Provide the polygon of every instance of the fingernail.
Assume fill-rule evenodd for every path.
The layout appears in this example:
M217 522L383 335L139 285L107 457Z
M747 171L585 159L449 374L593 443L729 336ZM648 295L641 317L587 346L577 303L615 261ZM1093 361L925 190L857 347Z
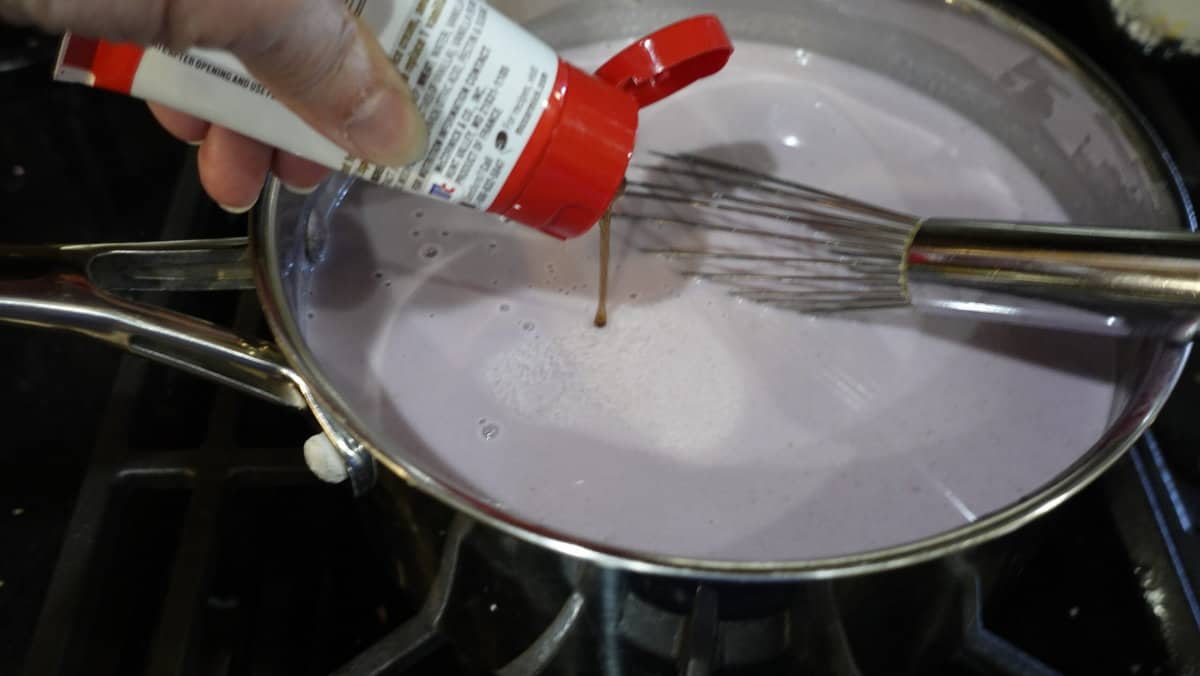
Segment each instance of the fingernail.
M281 185L288 191L296 195L308 195L315 191L322 183L319 182L311 186L296 186L288 183L288 182L280 180Z
M198 147L203 144L203 138L198 140L191 140L185 141L189 146Z
M218 203L218 206L223 210L230 214L237 215L244 214L254 207L257 202L257 198L254 202L244 206L234 206Z
M426 142L426 126L405 87L397 82L391 82L364 101L346 126L346 132L357 153L372 162L386 166L403 166L415 162L424 155Z

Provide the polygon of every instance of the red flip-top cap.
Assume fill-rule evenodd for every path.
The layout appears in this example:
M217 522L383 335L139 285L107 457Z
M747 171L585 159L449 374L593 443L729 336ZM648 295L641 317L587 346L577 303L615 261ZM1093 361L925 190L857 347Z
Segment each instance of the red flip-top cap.
M638 41L617 54L596 72L598 77L633 95L641 107L646 107L674 93L698 80L716 73L726 65L733 52L732 44L719 19L713 15L703 15L690 18L665 27Z
M564 62L545 117L550 120L555 106L560 106L557 123L545 131L550 135L537 161L509 179L521 182L518 196L509 205L498 205L505 216L565 240L586 233L603 215L619 189L633 153L638 123L638 110L664 98L698 80L718 72L727 63L734 48L716 16L704 15L677 22L641 39L613 57L592 76ZM538 152L532 139L527 152Z
M544 117L558 116L557 123L545 130L549 135L540 158L526 169L519 164L508 181L519 181L520 194L502 213L507 217L562 239L568 239L584 234L602 216L619 188L634 147L638 118L638 106L633 98L598 79L566 63L561 63L558 82ZM544 131L537 128L525 153L536 152L537 136Z

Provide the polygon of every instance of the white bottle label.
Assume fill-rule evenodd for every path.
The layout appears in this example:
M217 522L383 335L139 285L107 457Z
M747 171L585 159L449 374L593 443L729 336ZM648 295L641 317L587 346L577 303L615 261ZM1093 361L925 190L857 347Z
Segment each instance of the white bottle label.
M429 129L429 146L424 159L404 169L380 167L352 158L280 104L229 53L197 49L175 54L161 49L146 49L129 93L140 98L161 102L335 169L350 172L377 183L481 209L490 207L525 149L549 99L558 71L558 59L553 50L481 0L346 0L349 9L362 17L379 37L380 43L408 82Z

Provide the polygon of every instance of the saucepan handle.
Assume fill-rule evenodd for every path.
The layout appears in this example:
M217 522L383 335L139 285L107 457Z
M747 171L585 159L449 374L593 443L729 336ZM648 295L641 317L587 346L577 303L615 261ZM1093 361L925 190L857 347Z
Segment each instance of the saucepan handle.
M267 400L296 408L306 408L300 377L293 371L273 344L244 339L226 328L159 307L138 303L116 295L117 291L254 289L247 238L122 244L12 246L0 245L0 322L76 332L111 344L127 351L205 377Z

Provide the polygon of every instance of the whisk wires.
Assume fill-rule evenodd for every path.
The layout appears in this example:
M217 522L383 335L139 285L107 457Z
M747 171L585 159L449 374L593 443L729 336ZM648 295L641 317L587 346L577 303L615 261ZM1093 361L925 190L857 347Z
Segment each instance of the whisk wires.
M676 263L681 273L725 286L734 297L807 313L873 309L907 305L902 262L910 236L919 223L915 217L721 161L685 154L654 153L657 163L632 163L623 198L614 211L615 218L654 223L667 232L638 247L643 252L660 255Z

